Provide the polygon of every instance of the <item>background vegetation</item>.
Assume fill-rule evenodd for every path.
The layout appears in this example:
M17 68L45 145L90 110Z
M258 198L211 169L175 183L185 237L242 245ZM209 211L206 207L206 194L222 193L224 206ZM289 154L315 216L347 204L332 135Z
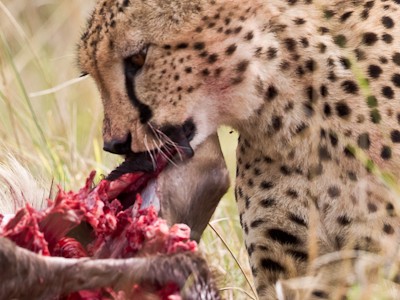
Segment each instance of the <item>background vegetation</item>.
M91 170L97 170L99 174L107 174L118 163L119 157L102 152L101 126L102 110L100 99L92 79L79 79L79 74L75 64L75 47L95 0L84 1L78 0L0 0L0 164L7 164L9 152L28 168L48 191L53 184L59 184L66 189L79 189ZM201 248L208 256L210 264L215 267L220 275L220 287L224 290L223 295L228 299L255 299L254 292L249 283L250 274L235 202L231 190L223 199L203 237ZM229 129L222 129L220 133L225 155L232 175L235 169L234 159L237 135L229 133Z

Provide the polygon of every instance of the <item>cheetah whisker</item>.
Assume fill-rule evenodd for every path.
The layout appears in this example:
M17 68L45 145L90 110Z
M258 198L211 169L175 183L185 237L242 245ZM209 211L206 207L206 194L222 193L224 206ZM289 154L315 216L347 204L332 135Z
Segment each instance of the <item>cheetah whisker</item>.
M148 153L151 159L153 167L153 169L156 169L157 167L156 161L148 145L147 139L147 135L145 135L144 140L144 144L146 148L146 150Z

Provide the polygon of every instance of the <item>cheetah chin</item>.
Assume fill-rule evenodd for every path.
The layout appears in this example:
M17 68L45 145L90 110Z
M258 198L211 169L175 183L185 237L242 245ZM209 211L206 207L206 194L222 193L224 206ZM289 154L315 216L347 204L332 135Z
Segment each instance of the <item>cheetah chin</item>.
M168 145L161 147L156 150L143 152L135 153L130 150L126 151L124 162L111 172L107 177L108 180L114 180L127 173L144 172L155 172L160 173L167 166L166 162L174 163L174 160L182 160L192 158L194 155L194 151L190 144L190 142L196 134L196 128L192 120L188 120L181 126L168 126L160 129L159 131L169 138L168 139L172 145ZM128 144L130 144L130 140L128 140Z

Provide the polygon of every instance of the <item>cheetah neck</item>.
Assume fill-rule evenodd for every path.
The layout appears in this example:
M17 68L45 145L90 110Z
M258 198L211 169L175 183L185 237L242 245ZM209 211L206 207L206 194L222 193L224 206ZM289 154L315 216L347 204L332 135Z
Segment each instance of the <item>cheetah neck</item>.
M360 144L359 137L365 129L366 123L373 122L379 117L368 106L365 95L358 84L358 80L349 67L350 62L344 59L346 52L335 44L328 27L321 27L322 12L313 7L302 8L297 7L293 9L289 8L271 21L269 33L274 34L279 43L275 57L268 59L266 65L268 72L274 71L263 83L263 105L246 121L237 126L241 136L238 153L240 157L251 156L265 156L294 161L298 165L312 165L329 157L339 161L342 155L348 154L348 146L352 149ZM365 116L372 116L368 120ZM341 152L336 150L342 148Z

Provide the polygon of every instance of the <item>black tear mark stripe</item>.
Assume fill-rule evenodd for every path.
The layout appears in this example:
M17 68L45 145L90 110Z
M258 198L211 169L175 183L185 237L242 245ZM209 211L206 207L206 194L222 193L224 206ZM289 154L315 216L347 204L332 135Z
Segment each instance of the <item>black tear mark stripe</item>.
M125 72L125 83L128 96L133 105L139 110L140 122L143 124L147 123L153 117L153 113L150 107L147 105L141 102L137 97L134 89L134 85L135 81L134 74L127 72Z

